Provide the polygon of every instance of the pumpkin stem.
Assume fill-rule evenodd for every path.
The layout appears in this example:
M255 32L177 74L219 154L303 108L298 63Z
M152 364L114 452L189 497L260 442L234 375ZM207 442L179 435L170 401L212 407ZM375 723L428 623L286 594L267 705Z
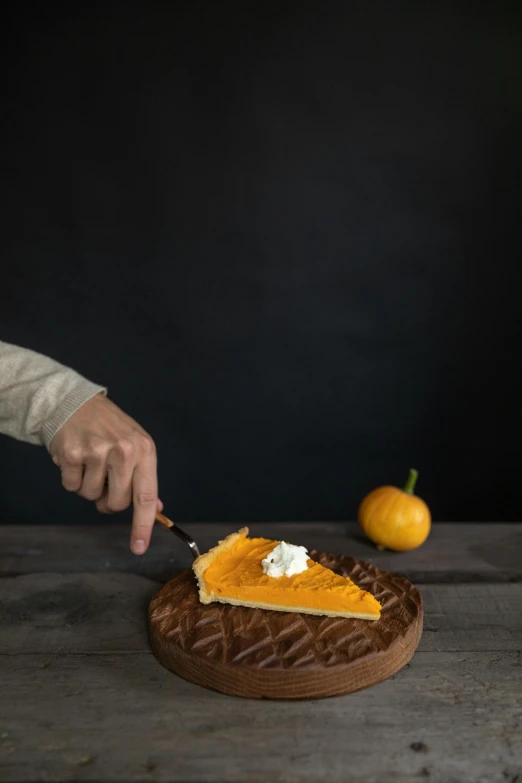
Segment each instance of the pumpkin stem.
M409 475L406 483L403 489L404 492L410 495L414 494L413 493L418 476L418 472L414 469L410 469Z

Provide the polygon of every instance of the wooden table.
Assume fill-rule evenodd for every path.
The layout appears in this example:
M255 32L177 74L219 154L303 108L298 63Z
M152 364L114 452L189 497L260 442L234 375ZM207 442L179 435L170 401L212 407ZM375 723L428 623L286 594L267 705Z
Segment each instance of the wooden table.
M425 603L425 627L420 646L411 663L387 682L349 696L315 702L260 702L228 697L194 686L163 669L150 653L146 624L146 606L161 582L192 561L182 544L166 531L156 530L151 551L139 560L128 551L128 528L117 523L92 527L0 526L0 781L155 781L281 783L340 782L514 783L522 779L522 524L437 524L428 542L418 551L402 555L377 551L358 536L356 525L324 524L251 524L254 533L371 560L384 569L405 573L421 590ZM186 526L204 550L238 526L218 524Z

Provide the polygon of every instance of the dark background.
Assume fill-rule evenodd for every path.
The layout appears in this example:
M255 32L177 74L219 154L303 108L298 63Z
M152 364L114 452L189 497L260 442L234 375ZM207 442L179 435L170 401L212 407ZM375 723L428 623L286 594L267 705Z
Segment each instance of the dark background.
M411 465L420 471L418 490L439 520L520 519L521 335L522 18L519 3L363 2L236 3L198 2L123 4L88 10L12 4L10 12L8 122L0 325L1 338L49 354L108 387L112 398L146 427L156 440L160 459L160 493L170 517L188 520L340 520L353 518L362 495L380 483L403 483ZM56 469L42 449L0 438L1 518L3 522L99 521L94 506L62 491Z

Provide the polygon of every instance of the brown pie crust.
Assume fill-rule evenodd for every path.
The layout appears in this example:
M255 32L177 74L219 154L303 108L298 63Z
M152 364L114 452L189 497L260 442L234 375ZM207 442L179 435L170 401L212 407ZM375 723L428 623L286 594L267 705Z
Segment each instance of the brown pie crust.
M404 577L382 571L372 564L345 556L333 555L311 551L310 557L373 594L382 605L381 617L375 621L317 616L233 606L214 602L205 605L199 599L198 584L192 568L179 573L156 594L149 607L149 627L152 650L162 664L182 677L200 685L229 694L251 698L286 699L320 698L348 693L377 683L393 675L407 663L415 652L422 633L423 603L419 591Z

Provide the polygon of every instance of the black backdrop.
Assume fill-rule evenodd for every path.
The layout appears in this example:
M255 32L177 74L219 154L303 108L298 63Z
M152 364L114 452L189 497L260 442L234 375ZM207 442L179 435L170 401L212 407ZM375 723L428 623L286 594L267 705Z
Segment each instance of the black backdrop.
M0 337L49 354L109 388L112 398L152 433L159 450L161 495L171 516L185 520L352 519L363 493L381 483L402 483L410 466L420 469L419 491L438 519L509 519L520 517L521 333L522 18L517 4L361 2L99 4L99 10L13 4L10 14L8 119ZM99 521L93 506L61 490L55 468L43 450L3 438L0 442L1 521Z

